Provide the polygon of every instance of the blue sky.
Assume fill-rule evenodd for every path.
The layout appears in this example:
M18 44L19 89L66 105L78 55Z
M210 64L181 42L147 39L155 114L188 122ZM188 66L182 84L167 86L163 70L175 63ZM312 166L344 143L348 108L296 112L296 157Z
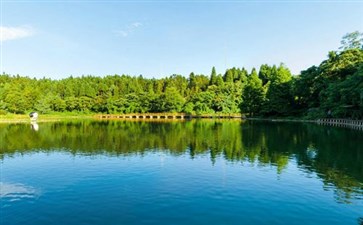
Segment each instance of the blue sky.
M44 77L58 79L72 76L91 75L100 76L117 74L142 75L149 78L158 78L176 74L188 76L190 72L209 75L212 67L216 67L218 73L224 73L227 67L244 67L250 70L264 63L273 64L285 63L295 75L312 65L317 65L326 58L328 51L339 49L341 37L347 33L358 30L363 32L363 1L189 1L46 1L38 0L32 1L2 0L1 29L1 70L9 74L40 78Z

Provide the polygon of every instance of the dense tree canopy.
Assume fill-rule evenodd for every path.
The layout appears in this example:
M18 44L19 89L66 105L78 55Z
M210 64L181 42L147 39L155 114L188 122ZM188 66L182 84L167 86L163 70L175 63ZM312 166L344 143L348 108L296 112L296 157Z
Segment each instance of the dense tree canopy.
M216 68L212 68L210 76L191 72L188 78L180 75L173 75L167 78L155 79L148 79L141 76L135 77L127 75L109 75L101 78L93 76L71 77L62 80L34 79L17 75L13 76L6 74L0 75L0 114L15 113L25 113L35 110L43 114L59 112L94 113L132 113L155 112L183 112L192 114L221 113L242 113L257 116L289 116L315 118L327 116L327 112L332 112L328 116L363 119L363 64L362 33L354 32L343 37L341 51L330 51L327 58L318 66L314 66L302 71L300 75L293 76L290 71L284 64L276 65L262 64L258 71L254 68L250 73L244 68L235 68L228 69L222 74L218 74Z

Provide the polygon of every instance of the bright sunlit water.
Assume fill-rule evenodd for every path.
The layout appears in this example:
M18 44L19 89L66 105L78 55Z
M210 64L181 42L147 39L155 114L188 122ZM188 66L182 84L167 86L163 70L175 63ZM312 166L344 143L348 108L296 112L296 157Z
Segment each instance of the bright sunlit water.
M180 122L91 121L40 123L37 131L31 128L30 124L0 124L1 177L0 188L0 224L8 225L23 224L78 224L209 224L326 224L363 225L363 135L362 131L299 123L286 123L195 120Z

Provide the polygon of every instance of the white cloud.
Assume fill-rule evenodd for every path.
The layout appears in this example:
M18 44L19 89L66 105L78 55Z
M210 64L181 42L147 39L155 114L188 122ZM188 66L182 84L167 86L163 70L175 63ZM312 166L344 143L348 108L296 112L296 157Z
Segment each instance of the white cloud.
M1 26L0 29L0 40L2 41L6 41L18 39L28 37L34 35L34 33L35 33L33 28L28 26L17 27L13 27Z
M129 32L122 30L117 30L119 31L115 31L115 32L118 36L127 37L129 33Z
M131 26L132 27L136 28L142 26L142 23L138 22L134 22L136 23L132 23Z
M125 29L119 30L114 31L114 33L117 33L115 34L122 37L126 37L132 33L137 29L143 25L143 24L139 22L136 22L132 23L126 26Z

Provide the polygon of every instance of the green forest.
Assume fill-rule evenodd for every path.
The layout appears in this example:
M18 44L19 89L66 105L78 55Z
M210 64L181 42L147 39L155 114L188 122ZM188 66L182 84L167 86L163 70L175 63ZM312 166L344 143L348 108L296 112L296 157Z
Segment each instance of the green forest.
M187 77L175 74L165 78L155 79L150 79L139 76L121 75L69 77L61 80L39 79L3 73L0 77L0 115L13 114L22 114L37 111L43 114L63 112L70 112L82 114L95 113L109 113L181 112L191 114L240 113L255 117L289 117L313 119L325 117L363 119L363 34L357 31L345 35L342 39L339 50L329 52L326 60L302 71L297 75L291 74L289 68L283 64L277 65L264 64L249 71L242 67L232 67L221 74L213 67L210 74L197 74L193 72Z

